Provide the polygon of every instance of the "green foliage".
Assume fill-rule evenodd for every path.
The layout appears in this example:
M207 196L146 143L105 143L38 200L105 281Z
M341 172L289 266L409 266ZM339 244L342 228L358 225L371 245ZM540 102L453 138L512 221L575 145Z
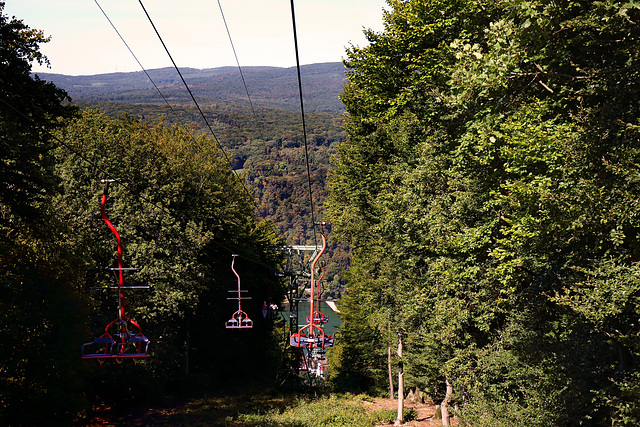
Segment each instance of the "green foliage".
M231 167L244 177L246 186L251 188L258 201L257 215L272 222L277 233L290 245L316 243L313 228L302 133L299 112L291 110L256 107L257 121L251 108L238 104L212 105L203 106L203 111L213 125L215 134L230 159ZM315 113L307 118L307 122L312 188L316 221L322 220L327 191L327 181L331 168L329 161L336 154L335 145L345 137L341 128L342 118L336 114ZM199 126L198 113L195 107L179 106L168 107L154 104L138 105L100 102L88 104L78 103L84 108L94 108L108 116L117 117L125 114L148 121L161 121L166 127L186 123L193 123L190 133L201 136L205 131ZM331 240L324 258L325 275L323 297L339 299L345 286L342 273L349 265L349 248Z
M558 425L575 422L634 424L637 405L630 379L638 370L637 279L635 269L640 257L637 244L637 148L638 48L634 41L639 34L637 4L620 2L557 2L512 0L496 2L417 0L391 2L383 33L366 33L372 44L348 51L349 81L342 96L349 114L344 124L349 138L340 145L327 210L340 238L352 245L354 258L347 276L353 301L343 305L344 324L338 365L355 365L353 358L370 365L369 370L384 370L383 352L388 344L382 339L367 339L368 349L357 341L368 324L382 337L389 322L406 331L405 370L408 385L424 388L435 398L442 398L445 376L469 399L462 414L473 425Z
M115 256L113 236L100 217L100 199L103 189L97 176L114 177L119 181L111 185L106 211L108 216L121 235L126 266L138 267L138 271L125 278L133 286L150 285L150 290L127 293L128 315L143 326L145 333L152 338L153 357L139 369L151 377L162 376L171 381L182 368L201 375L224 378L244 365L242 375L252 376L257 371L268 372L269 358L238 351L250 342L266 354L271 351L270 332L271 324L259 318L259 307L271 288L277 301L281 292L278 282L269 271L279 260L271 249L279 244L268 224L257 224L252 214L254 207L252 198L240 179L231 171L211 140L201 136L194 139L188 130L178 126L166 127L161 123L151 127L143 122L126 117L117 120L86 110L81 118L70 124L63 137L67 144L59 149L58 170L64 192L55 202L59 206L58 215L76 227L61 238L76 252L87 268L113 265ZM243 287L253 299L242 306L256 322L255 328L242 335L224 330L224 323L238 307L226 301L227 293L238 285L230 267L233 252L240 255L234 266L241 276ZM95 290L92 294L92 331L99 331L117 311L112 296ZM110 284L110 277L95 275L95 284ZM185 359L188 348L190 360Z
M297 405L285 409L281 414L273 411L264 415L248 414L239 416L238 420L242 422L255 423L255 425L274 426L291 426L310 427L319 425L333 427L367 427L372 425L372 420L361 405L334 396L318 398L311 401L303 400L299 401Z
M49 40L41 31L30 28L20 20L3 15L4 2L0 2L0 78L2 82L0 89L0 172L3 182L0 192L0 203L30 222L40 219L38 207L55 184L52 180L50 150L54 147L51 138L51 131L62 126L60 119L74 115L75 108L61 105L69 98L65 92L51 84L30 76L31 62L35 60L42 64L46 62L46 58L39 50L39 45Z
M381 410L375 411L371 414L371 418L374 424L393 424L397 417L397 409L391 409L389 410ZM416 410L412 408L403 408L403 421L408 422L416 419L418 414Z
M62 119L72 117L76 108L64 107L61 103L67 99L65 92L43 81L32 79L29 75L32 60L45 63L46 59L39 50L39 45L48 41L41 31L31 29L21 21L4 15L4 2L0 2L0 131L0 172L3 182L0 191L0 275L2 290L0 294L0 338L3 343L0 353L0 423L12 425L35 425L41 422L45 413L50 425L68 425L87 403L80 393L83 381L70 373L78 369L78 360L75 356L82 331L82 300L74 290L81 276L76 273L77 262L55 238L57 230L66 226L53 218L53 207L48 201L56 192L52 151L55 144L50 133L62 125Z

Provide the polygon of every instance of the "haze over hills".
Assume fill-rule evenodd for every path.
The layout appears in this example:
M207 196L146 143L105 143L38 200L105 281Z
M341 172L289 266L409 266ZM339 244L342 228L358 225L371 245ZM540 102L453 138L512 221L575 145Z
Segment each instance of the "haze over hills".
M242 67L242 76L237 67L224 67L208 69L186 68L179 70L199 103L248 103L243 77L254 105L290 109L300 109L297 73L296 67L285 68L261 66ZM185 105L193 103L178 74L174 68L147 70L149 75L162 94L161 95L143 71L82 76L75 76L47 73L37 73L38 77L51 82L67 91L75 103L113 102L127 104L162 104L166 101L174 105ZM340 62L301 65L301 77L303 88L305 110L312 112L342 113L344 108L339 98L346 80L344 65Z

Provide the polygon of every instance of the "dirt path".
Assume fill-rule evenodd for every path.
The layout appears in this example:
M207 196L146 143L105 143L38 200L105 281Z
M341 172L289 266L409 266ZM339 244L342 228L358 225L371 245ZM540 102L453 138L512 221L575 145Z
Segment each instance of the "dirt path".
M412 408L416 410L418 414L415 420L409 421L402 425L408 427L438 427L442 426L442 422L440 418L435 419L436 410L440 411L440 407L430 403L418 403L405 401L405 408ZM397 409L397 400L386 398L378 398L371 402L364 402L363 404L365 408L371 411ZM377 424L376 427L381 427L392 426L393 422L389 424ZM457 419L451 419L451 425L457 425Z

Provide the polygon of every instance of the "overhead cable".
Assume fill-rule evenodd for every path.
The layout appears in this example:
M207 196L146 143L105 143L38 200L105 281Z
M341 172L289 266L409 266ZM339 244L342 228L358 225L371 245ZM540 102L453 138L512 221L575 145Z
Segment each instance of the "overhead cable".
M203 112L203 111L185 80L179 68L173 58L159 32L141 0L138 1L148 19L162 45L171 61L183 84L197 108L201 117L204 121L215 141L217 145L227 162L232 172L249 196L253 198L254 196L249 190L233 168L229 157L223 148L212 127Z
M298 87L300 102L301 116L303 131L303 140L304 144L308 186L312 225L315 245L318 246L315 226L315 222L313 196L311 182L311 173L309 157L309 153L307 139L305 115L304 109L302 85L297 34L295 13L294 6L294 0L290 0L291 8L294 42L296 61Z
M218 3L223 22L228 36L229 40L236 62L241 78L248 100L251 109L257 126L260 133L260 137L264 142L264 137L262 133L262 128L259 124L257 116L244 76L238 57L232 38L223 10L220 0L218 0Z
M158 93L175 116L182 125L186 128L188 128L173 108L164 95L145 68L141 63L122 35L121 34L100 4L99 4L98 0L94 0L96 4L118 36L152 84ZM194 135L190 133L193 139L195 139Z

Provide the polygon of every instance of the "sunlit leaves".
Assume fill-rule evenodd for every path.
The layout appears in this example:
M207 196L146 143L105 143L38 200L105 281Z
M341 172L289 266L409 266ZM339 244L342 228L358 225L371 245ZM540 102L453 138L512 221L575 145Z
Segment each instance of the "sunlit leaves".
M560 2L508 0L496 2L428 1L392 2L384 33L369 36L372 46L352 51L350 80L344 100L350 116L347 122L348 141L340 148L332 204L340 233L355 245L355 262L367 267L349 277L359 283L373 273L385 280L369 282L372 289L361 294L388 295L372 301L383 303L409 331L415 331L407 369L426 369L411 376L421 385L432 384L440 374L474 390L468 413L486 414L487 400L510 414L493 413L481 422L510 425L517 419L525 425L561 424L567 419L593 417L602 423L638 412L636 404L627 399L638 391L627 386L637 369L638 337L635 267L640 258L637 180L640 161L637 145L638 87L638 9L634 2ZM545 409L545 396L553 396L555 413L546 418L535 415ZM605 410L590 406L596 394L615 405ZM623 379L610 382L602 377L622 371ZM414 36L423 33L423 44Z

